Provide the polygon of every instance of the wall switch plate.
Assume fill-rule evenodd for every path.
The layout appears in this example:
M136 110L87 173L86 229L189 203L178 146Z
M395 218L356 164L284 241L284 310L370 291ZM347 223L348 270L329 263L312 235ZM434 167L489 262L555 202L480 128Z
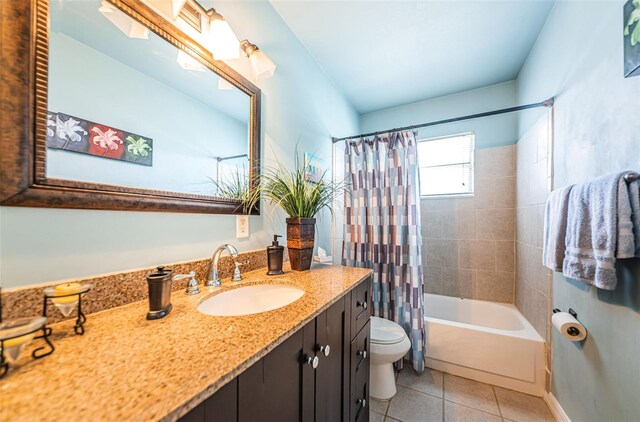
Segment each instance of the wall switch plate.
M245 238L249 237L249 215L237 215L236 218L236 238Z

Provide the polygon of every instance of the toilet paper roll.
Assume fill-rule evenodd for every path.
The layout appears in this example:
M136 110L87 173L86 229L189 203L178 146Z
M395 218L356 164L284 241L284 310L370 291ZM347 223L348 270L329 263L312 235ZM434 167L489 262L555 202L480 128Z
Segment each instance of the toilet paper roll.
M555 329L566 339L573 342L582 341L587 337L587 331L585 327L570 314L566 312L555 312L552 317L552 323Z

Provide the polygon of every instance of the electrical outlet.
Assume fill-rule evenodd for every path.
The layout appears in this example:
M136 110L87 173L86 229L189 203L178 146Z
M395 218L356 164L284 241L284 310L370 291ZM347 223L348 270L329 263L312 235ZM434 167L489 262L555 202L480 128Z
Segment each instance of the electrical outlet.
M236 218L236 238L245 238L249 237L249 215L237 215Z

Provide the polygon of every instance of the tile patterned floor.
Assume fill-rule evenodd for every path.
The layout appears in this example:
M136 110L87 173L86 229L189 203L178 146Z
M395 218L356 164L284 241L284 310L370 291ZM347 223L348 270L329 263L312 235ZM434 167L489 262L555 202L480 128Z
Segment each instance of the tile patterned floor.
M406 367L398 374L397 385L398 393L389 401L371 400L370 415L371 422L530 422L554 422L555 420L545 402L540 398L463 378L428 369L421 375L416 375L410 367Z

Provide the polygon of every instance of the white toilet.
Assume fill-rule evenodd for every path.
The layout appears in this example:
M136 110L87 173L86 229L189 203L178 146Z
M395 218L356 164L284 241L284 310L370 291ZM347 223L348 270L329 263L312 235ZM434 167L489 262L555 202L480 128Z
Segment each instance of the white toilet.
M393 363L399 360L409 351L411 344L403 328L398 324L392 321L377 317L370 317L371 328L370 351L371 356L370 375L370 396L377 399L386 400L391 399L396 393L396 383Z

